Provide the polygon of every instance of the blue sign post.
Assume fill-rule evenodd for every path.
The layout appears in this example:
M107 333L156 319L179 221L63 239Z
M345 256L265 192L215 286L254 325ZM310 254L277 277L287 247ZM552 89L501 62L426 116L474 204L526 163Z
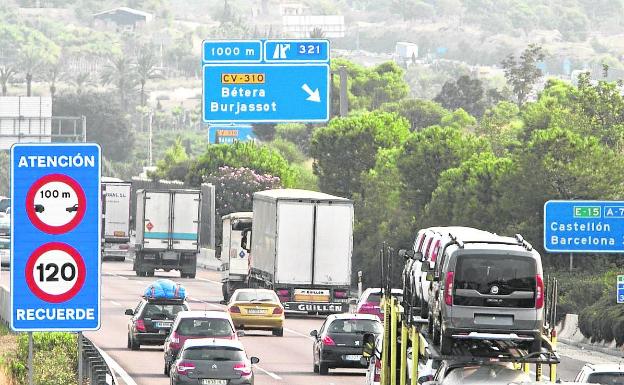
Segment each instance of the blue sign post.
M617 278L617 303L624 303L624 275L618 275Z
M224 144L222 143L230 144L236 141L243 142L257 139L256 138L251 125L211 125L209 128L209 143L214 144Z
M624 253L624 201L547 201L544 207L544 247L547 252L605 253Z
M12 171L11 176L12 219L13 229L11 233L12 250L11 265L11 328L16 331L74 331L97 330L100 326L100 148L95 144L15 144L11 150Z
M330 46L327 40L303 39L291 40L205 41L203 53L203 121L209 123L257 123L280 122L325 122L329 120L329 110L330 70L329 66Z

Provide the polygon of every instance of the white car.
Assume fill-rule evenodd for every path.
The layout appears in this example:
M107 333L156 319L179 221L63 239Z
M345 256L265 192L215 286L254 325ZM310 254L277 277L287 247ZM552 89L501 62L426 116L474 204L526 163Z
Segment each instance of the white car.
M2 267L6 267L10 266L10 238L0 237L0 264Z
M574 382L577 383L582 382L598 384L605 384L624 385L624 364L618 363L607 363L605 364L585 364L575 378Z
M378 336L375 343L375 351L370 360L366 375L366 385L379 385L381 376L381 360L383 341L383 334ZM427 359L420 359L418 365L418 383L420 384L432 380L434 375L436 372L439 362L429 358L429 350L428 346L425 346L426 355ZM408 382L410 384L412 368L412 350L410 346L407 351L407 368Z

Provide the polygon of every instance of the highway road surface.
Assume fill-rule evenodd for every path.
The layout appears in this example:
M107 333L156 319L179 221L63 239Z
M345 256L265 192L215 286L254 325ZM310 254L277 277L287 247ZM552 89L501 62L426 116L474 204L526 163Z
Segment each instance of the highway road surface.
M161 347L142 347L140 351L131 351L126 346L128 316L124 315L124 309L135 307L144 288L154 279L161 277L169 277L179 281L185 285L192 309L224 309L219 303L221 299L221 290L218 271L198 270L197 279L180 279L177 273L156 272L156 277L136 277L129 262L103 262L102 297L102 323L100 331L84 333L116 363L113 367L121 384L132 385L152 385L169 384L168 378L163 375L163 353ZM241 338L250 356L256 356L261 359L255 370L257 385L348 385L363 384L365 380L365 370L343 369L330 370L330 376L321 376L312 372L312 342L309 332L314 329L318 329L323 321L323 317L309 318L294 318L288 317L286 323L284 337L274 337L268 332L249 332ZM558 367L558 376L564 380L572 380L584 362L586 354L568 347L564 350L570 356L562 356L563 362ZM544 374L548 375L548 368L544 367ZM3 271L4 278L8 275L8 271Z

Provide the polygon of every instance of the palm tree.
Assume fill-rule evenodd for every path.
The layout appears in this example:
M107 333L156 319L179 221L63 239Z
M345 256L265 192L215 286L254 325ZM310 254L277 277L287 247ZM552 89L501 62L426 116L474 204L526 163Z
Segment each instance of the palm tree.
M77 94L81 94L87 89L96 85L90 73L86 72L80 72L70 79L69 82L75 89Z
M61 59L57 60L49 66L46 72L47 79L49 83L49 87L51 99L54 100L56 92L56 82L60 80L64 77L64 66L65 64Z
M133 65L129 58L123 56L110 59L108 64L104 68L102 72L102 80L103 84L114 84L118 91L120 104L122 108L126 108L127 95L133 90L136 83L135 73L132 67Z
M135 63L133 66L140 88L140 105L145 106L145 86L148 80L154 79L163 77L160 70L157 66L157 59L152 50L147 47L143 47L138 50Z
M325 38L325 32L319 27L315 27L310 33L310 38L315 39L320 39Z

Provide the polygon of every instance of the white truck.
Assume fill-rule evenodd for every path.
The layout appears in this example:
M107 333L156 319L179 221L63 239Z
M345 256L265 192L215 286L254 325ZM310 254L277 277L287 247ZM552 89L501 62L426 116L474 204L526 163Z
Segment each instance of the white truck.
M102 259L114 259L123 261L128 256L130 249L130 213L131 183L116 178L102 177Z
M216 255L221 262L221 269L222 273L221 277L223 297L224 301L228 301L232 293L237 289L247 286L247 279L249 268L249 253L241 247L241 242L244 230L251 230L252 222L252 212L235 212L222 217L222 244Z
M245 231L240 245L251 243L251 257L249 283L250 287L261 287L273 289L278 295L286 310L311 313L338 313L348 311L349 290L351 281L351 269L353 221L354 217L353 202L347 199L313 191L290 189L280 189L254 193L253 210L252 239Z
M178 270L182 278L194 278L196 274L197 256L199 252L199 238L201 222L201 192L197 190L138 190L135 223L136 230L135 257L133 269L138 276L153 276L155 269L161 269L165 271Z

